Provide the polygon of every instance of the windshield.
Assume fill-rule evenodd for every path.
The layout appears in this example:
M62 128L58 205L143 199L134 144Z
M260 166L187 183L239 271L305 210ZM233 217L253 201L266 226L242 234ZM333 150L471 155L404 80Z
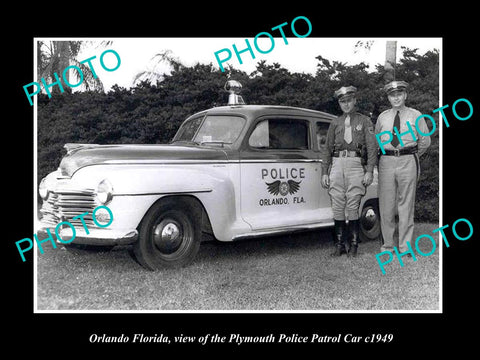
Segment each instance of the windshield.
M238 116L216 115L207 115L204 119L200 117L192 119L183 124L174 138L173 141L192 141L199 144L206 143L218 143L231 144L238 138L246 120L243 118Z

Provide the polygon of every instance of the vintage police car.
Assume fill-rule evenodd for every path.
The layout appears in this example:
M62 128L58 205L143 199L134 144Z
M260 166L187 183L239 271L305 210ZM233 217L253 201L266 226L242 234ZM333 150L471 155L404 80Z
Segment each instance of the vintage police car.
M324 112L284 106L245 105L238 92L242 86L237 82L229 81L225 86L230 93L229 105L217 107L194 114L185 120L170 143L163 145L116 145L66 144L67 153L56 171L46 176L39 185L39 191L43 199L41 229L53 228L62 221L69 221L76 229L75 244L102 245L133 244L133 252L140 263L151 270L166 266L181 266L190 262L198 251L203 233L210 233L220 242L333 226L331 203L327 190L321 188L321 153L330 121L335 117ZM376 173L373 184L369 186L361 204L361 236L363 240L381 238L378 210ZM95 216L112 225L106 227L96 226L91 216L73 219L80 214L93 211L98 205L106 205L111 211L113 221L107 212ZM66 226L58 232L63 240L72 237L72 227Z

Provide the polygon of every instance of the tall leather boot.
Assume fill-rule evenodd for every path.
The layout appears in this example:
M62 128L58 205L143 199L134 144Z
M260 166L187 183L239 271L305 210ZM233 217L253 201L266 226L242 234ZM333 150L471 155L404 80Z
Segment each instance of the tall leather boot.
M348 225L348 230L349 234L348 234L350 241L350 245L348 253L349 256L353 256L353 257L357 256L357 252L359 240L359 220L349 220Z
M333 256L340 256L346 252L344 239L345 227L346 223L345 220L334 220L334 239L335 251L330 255Z

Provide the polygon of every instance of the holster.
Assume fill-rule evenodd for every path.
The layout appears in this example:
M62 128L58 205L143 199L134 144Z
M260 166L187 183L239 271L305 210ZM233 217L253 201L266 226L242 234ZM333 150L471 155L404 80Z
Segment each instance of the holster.
M357 149L358 152L359 150L361 157L361 162L362 166L366 167L368 160L368 156L367 147L364 145L356 143Z

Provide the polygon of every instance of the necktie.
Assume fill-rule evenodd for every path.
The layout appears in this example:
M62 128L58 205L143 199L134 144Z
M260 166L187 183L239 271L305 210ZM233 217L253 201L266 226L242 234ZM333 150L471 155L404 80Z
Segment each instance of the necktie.
M350 115L347 115L345 119L345 124L344 139L347 144L350 144L352 140L352 134L350 120Z
M400 128L400 117L399 112L398 110L395 116L393 126L397 128L398 131ZM392 146L397 147L399 143L399 141L396 135L395 136L395 131L392 129L393 138L391 142Z

